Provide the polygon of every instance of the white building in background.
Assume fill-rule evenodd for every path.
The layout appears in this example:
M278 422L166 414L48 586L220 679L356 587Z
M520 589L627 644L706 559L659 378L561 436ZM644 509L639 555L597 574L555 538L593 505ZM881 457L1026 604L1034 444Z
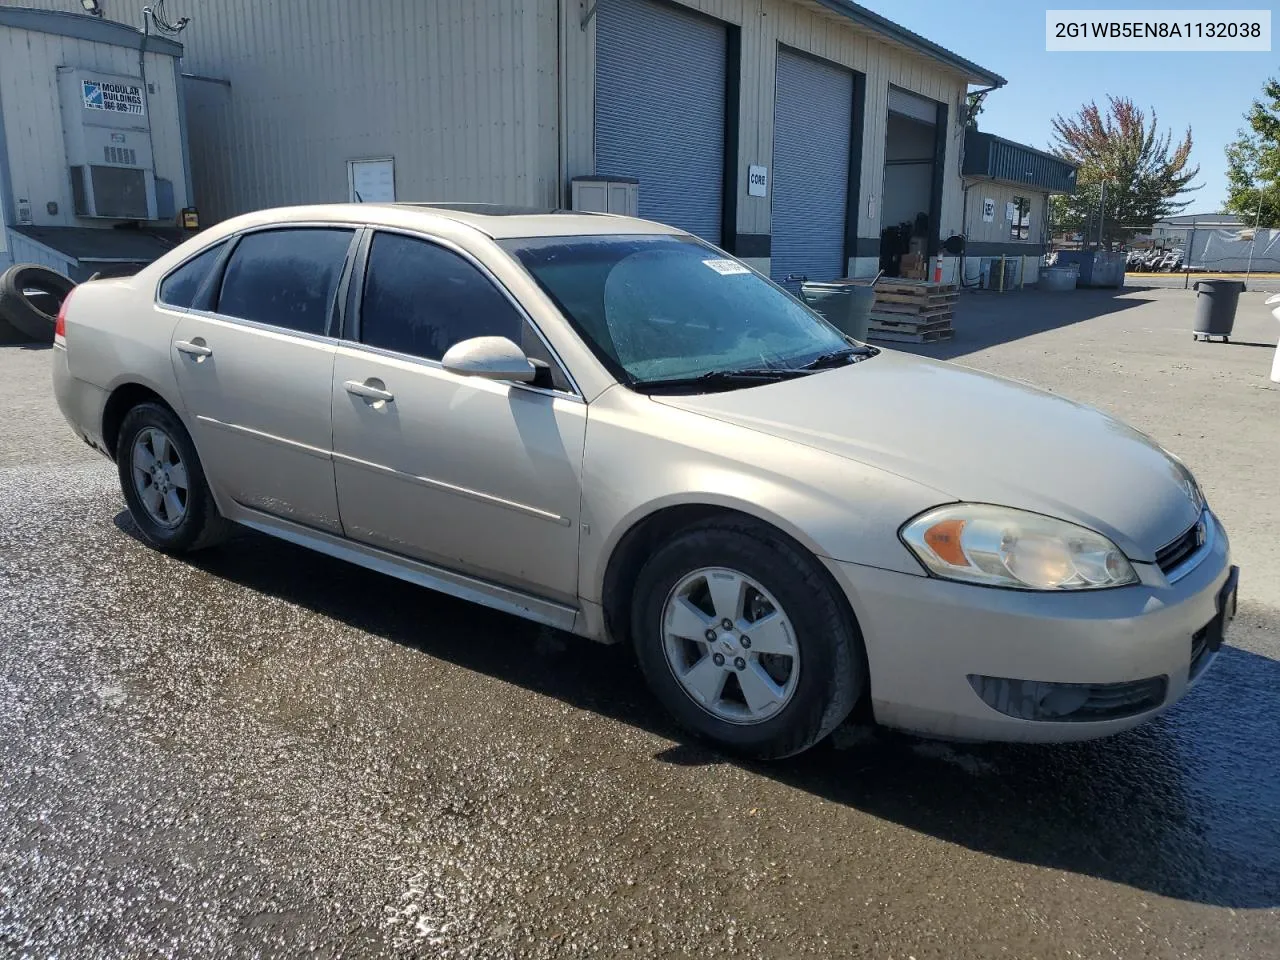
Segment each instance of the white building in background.
M3 3L0 7L0 270L15 261L40 263L79 280L93 273L131 272L172 247L179 237L175 227L179 211L190 203L190 173L187 157L180 71L181 44L159 37L145 38L132 27L75 13L30 9Z
M1036 283L1041 259L1047 251L1050 239L1050 195L1075 193L1078 165L1039 149L974 129L966 132L963 166L965 244L962 274L965 285L978 285L991 276L993 261L1000 261L1007 286Z
M304 202L378 199L476 201L546 208L636 198L639 215L681 226L757 264L778 278L874 274L880 265L882 228L919 224L927 253L962 228L961 156L966 92L970 85L1000 86L1003 78L847 0L302 0L167 0L166 19L191 18L181 38L196 199L206 222L251 209ZM132 0L98 0L106 18L141 25L141 4ZM81 0L26 0L42 7L75 12Z
M1199 213L1174 216L1155 223L1147 234L1153 246L1168 250L1179 248L1185 249L1191 237L1192 232L1196 230L1219 230L1238 231L1246 226L1244 219L1236 215L1223 213Z

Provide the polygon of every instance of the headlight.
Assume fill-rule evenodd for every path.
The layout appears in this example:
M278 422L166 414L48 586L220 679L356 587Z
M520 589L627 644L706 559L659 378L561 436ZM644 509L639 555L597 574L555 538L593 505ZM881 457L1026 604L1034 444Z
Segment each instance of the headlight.
M1031 512L983 504L952 504L931 510L909 522L902 530L902 538L930 572L942 578L992 586L1034 590L1080 590L1114 587L1139 581L1131 563L1110 540L1086 528Z

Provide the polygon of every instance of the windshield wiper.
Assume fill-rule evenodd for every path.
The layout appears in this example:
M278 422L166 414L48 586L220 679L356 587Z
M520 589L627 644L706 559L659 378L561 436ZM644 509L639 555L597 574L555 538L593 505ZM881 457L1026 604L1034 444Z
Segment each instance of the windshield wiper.
M752 385L794 378L808 374L810 370L790 368L743 368L745 369L711 371L696 376L639 381L633 384L634 389L643 391L653 389L693 387L706 387L713 388Z
M800 369L807 370L814 370L845 365L875 355L878 351L871 347L865 346L853 346L823 354L806 364Z

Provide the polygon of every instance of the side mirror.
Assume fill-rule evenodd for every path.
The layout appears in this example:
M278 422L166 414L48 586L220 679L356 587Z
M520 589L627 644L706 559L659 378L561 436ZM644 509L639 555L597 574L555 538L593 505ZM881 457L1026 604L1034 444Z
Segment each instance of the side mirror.
M517 344L505 337L483 336L461 341L449 349L442 358L442 365L445 370L456 374L496 380L509 380L526 383L535 380L536 368Z

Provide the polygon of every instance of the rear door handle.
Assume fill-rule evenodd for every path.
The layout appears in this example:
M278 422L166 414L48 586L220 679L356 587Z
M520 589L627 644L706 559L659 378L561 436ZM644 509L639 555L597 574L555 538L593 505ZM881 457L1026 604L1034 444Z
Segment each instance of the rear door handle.
M198 358L203 358L211 356L213 352L212 349L201 343L185 341L174 341L174 347L181 353Z
M394 400L394 395L381 387L382 381L371 379L363 383L352 380L345 381L344 386L347 392L371 402L389 402Z

